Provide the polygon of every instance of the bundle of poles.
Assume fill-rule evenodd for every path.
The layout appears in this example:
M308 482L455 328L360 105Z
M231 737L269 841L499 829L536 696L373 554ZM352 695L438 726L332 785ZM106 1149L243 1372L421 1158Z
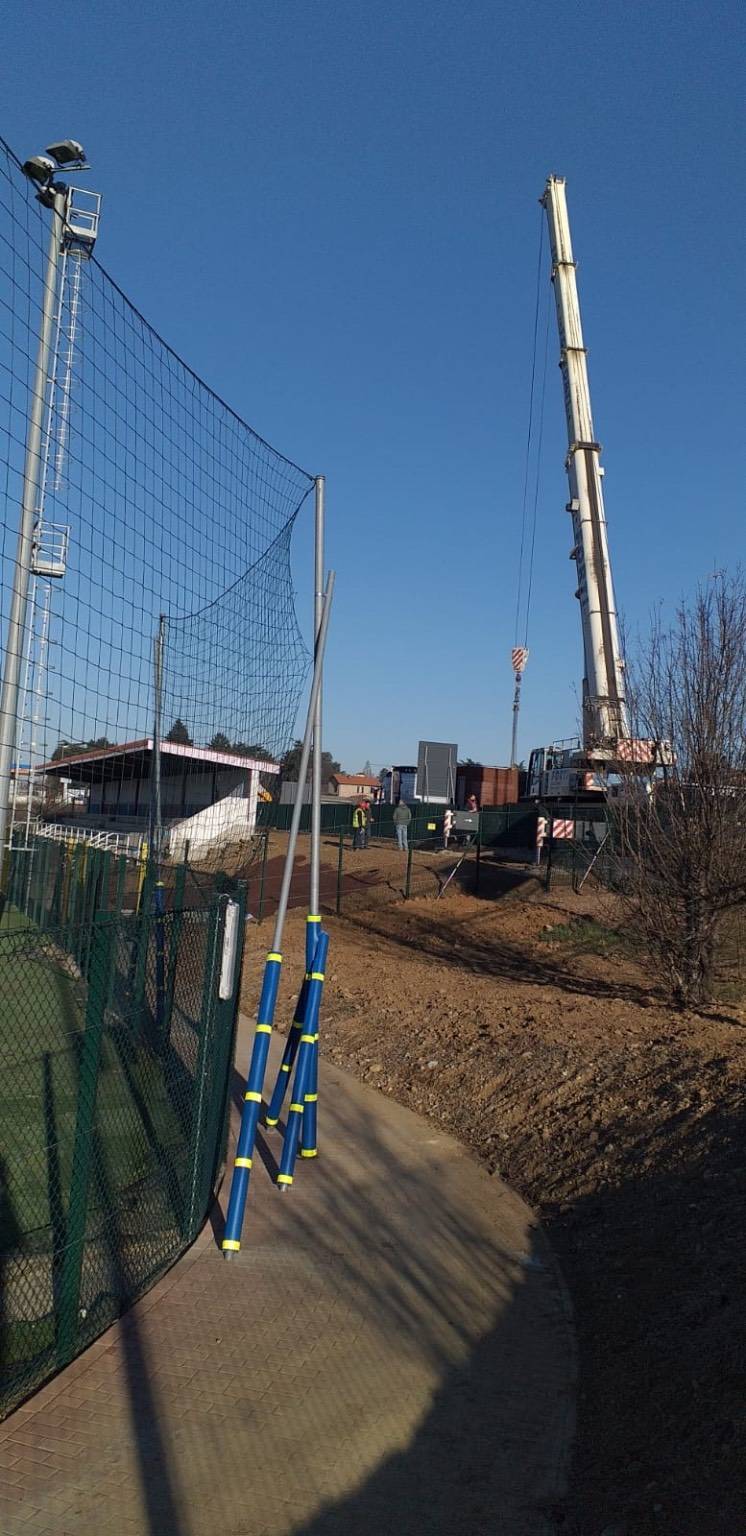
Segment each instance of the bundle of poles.
M324 590L324 477L317 477L315 493L314 626L314 666L293 812L271 948L267 954L244 1098L222 1249L227 1261L239 1253L257 1133L262 1111L265 1079L282 967L282 943L303 802L303 793L313 746L311 785L311 844L309 910L306 925L305 971L283 1057L265 1117L267 1127L277 1127L289 1086L290 1098L277 1183L281 1192L292 1186L296 1157L313 1158L317 1155L318 1058L319 1018L329 940L322 928L319 907L322 764L322 686L323 666L334 585L334 572L329 573Z

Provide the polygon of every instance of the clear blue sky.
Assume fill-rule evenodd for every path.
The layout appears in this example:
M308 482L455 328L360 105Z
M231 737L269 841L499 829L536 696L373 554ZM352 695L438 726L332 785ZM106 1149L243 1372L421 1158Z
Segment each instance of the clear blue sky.
M58 8L41 0L31 10L17 1L5 12L3 134L23 156L68 133L84 142L106 201L97 255L156 328L258 431L305 468L328 476L329 556L339 575L327 691L328 744L347 769L413 758L419 736L458 741L461 753L492 763L508 760L511 670L539 218L537 201L549 170L567 176L597 433L604 445L607 509L619 607L632 631L661 599L668 610L707 573L742 559L746 473L744 120L746 12L737 0L503 4L501 0L262 0L80 3L61 26ZM521 750L576 729L582 661L563 464L565 444L556 335L552 319L529 662L524 689ZM308 518L295 553L301 621L309 629Z

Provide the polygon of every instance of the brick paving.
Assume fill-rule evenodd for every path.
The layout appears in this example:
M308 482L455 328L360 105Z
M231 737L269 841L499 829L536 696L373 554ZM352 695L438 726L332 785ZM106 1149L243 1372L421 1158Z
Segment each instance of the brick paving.
M573 1423L574 1345L564 1292L550 1252L527 1207L453 1141L402 1108L330 1066L322 1066L319 1113L322 1156L299 1167L292 1191L280 1196L270 1177L280 1137L266 1132L255 1164L241 1255L230 1265L219 1255L220 1210L195 1245L146 1298L68 1369L0 1427L0 1536L311 1536L483 1536L550 1536L552 1507L562 1494ZM245 1069L250 1028L243 1021L239 1065Z

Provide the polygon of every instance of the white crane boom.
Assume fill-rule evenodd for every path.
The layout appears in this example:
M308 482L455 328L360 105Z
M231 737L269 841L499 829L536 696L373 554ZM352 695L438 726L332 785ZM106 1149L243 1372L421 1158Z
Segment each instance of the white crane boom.
M566 199L564 178L549 176L542 200L547 215L552 261L552 280L555 294L568 435L567 468L574 539L571 557L576 560L584 655L583 706L583 747L600 759L616 756L616 743L629 736L624 680L609 554L603 498L599 443L595 439L591 410L589 384Z

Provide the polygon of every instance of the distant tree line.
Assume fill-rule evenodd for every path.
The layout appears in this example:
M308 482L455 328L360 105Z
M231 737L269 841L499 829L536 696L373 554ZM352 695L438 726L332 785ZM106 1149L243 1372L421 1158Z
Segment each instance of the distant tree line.
M113 744L104 736L83 742L60 741L57 745L52 754L50 761L55 762L90 751L107 749Z

